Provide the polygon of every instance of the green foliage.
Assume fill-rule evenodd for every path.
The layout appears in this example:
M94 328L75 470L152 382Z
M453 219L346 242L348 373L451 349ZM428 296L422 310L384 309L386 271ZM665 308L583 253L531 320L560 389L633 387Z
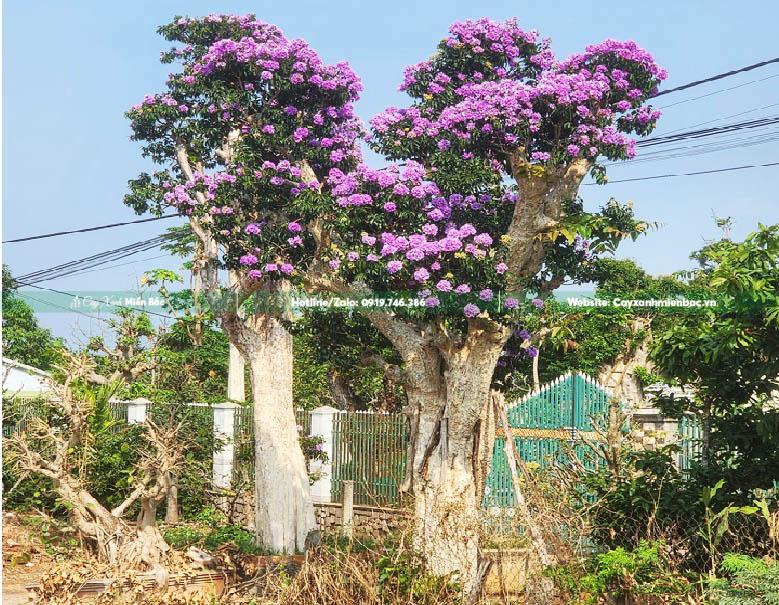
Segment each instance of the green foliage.
M330 377L334 369L331 364L321 360L322 352L326 347L311 334L302 331L293 338L293 399L297 407L309 410L325 404L331 400Z
M451 599L455 600L459 597L461 588L453 576L436 576L426 572L421 558L413 552L404 549L394 551L390 550L380 556L376 562L376 566L378 573L378 591L385 599L390 600L390 595L396 596L401 595L407 598L411 602L421 605L434 605Z
M569 566L559 566L551 569L548 573L558 587L569 595L570 602L579 605L594 605L615 599L632 602L643 597L656 597L662 599L662 603L689 603L687 596L693 589L688 580L673 570L667 546L661 541L640 541L633 550L618 547L603 553L595 555L586 562L583 569Z
M310 409L329 402L341 407L356 409L395 409L402 405L403 397L402 387L391 380L382 367L382 363L397 363L397 355L387 340L362 316L338 312L305 314L295 325L293 381L293 390L296 406L305 409Z
M41 542L47 555L51 557L60 558L67 560L71 559L75 550L80 546L72 527L67 523L55 517L38 515L20 516L21 523L29 529Z
M584 476L584 488L596 499L590 510L590 519L594 527L593 536L597 543L613 548L619 547L634 548L643 540L657 537L653 532L676 526L681 521L685 522L689 512L698 510L699 492L695 489L690 489L676 467L674 458L675 448L671 447L656 451L625 451L618 474L604 467Z
M229 543L233 543L239 548L241 552L248 554L270 554L254 544L254 535L240 526L230 525L226 525L212 531L205 539L203 543L205 547L210 550L214 550L223 544Z
M723 577L713 581L710 586L712 601L717 605L779 605L779 565L776 561L768 562L743 555L732 553L728 553L723 559L720 569Z
M226 396L229 352L229 340L223 332L205 325L201 335L202 342L200 346L194 346L188 323L181 321L173 325L169 331L161 337L155 352L157 367L153 378L148 372L126 386L125 395L129 398L144 397L156 402L176 403L193 402L215 403L224 401Z
M32 309L16 292L17 286L12 277L8 265L3 265L2 272L2 335L3 355L8 358L43 370L48 370L58 361L60 352L64 345L61 339L53 337L50 330L40 327Z
M226 524L226 515L221 511L211 506L207 506L194 516L193 521L200 524L213 528Z
M132 489L134 477L134 469L146 445L143 435L143 425L126 425L117 427L118 430L111 430L95 433L88 464L85 469L86 482L89 490L95 498L109 508L116 506L124 500Z
M779 412L767 401L779 384L779 225L761 227L740 243L725 241L709 246L697 256L701 267L690 276L691 283L710 292L708 297L718 299L717 308L677 315L675 321L654 333L653 358L662 374L694 388L695 396L682 402L682 409L696 413L710 430L711 440L704 444L704 464L726 479L728 485L746 495L758 488L770 488L779 477L779 451L775 445L779 435ZM715 473L709 481L713 484L718 478Z
M653 372L642 366L636 366L633 371L635 376L640 381L641 385L645 387L662 381L662 376L654 372Z
M43 510L56 517L62 516L66 511L60 504L53 488L51 479L40 476L29 476L20 481L14 473L7 456L3 456L2 467L3 497L3 509L8 510L23 511Z
M677 561L680 570L693 573L706 573L716 567L723 552L737 548L744 554L765 555L772 550L766 538L771 521L771 512L766 501L744 503L741 495L721 481L712 486L707 485L708 475L694 471L688 476L681 475L675 464L676 446L670 446L658 451L623 452L618 472L604 467L584 475L583 487L592 500L581 504L593 528L591 535L596 544L611 548L635 549L642 541L663 539L686 554Z
M165 542L175 549L182 550L194 545L198 545L204 540L204 534L200 529L190 526L175 526L162 531Z

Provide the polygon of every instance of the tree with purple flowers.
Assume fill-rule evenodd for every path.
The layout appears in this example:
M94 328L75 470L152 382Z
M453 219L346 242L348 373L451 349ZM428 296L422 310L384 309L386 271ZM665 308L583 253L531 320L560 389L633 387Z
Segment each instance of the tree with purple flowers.
M128 202L141 212L172 206L189 219L200 245L195 260L207 292L218 292L218 268L235 270L241 276L231 291L236 304L211 301L223 326L249 362L254 394L257 466L258 530L264 543L281 551L301 546L312 523L302 455L295 441L290 382L291 347L284 310L261 308L252 293L288 292L296 284L319 291L356 293L366 297L358 310L393 344L403 365L395 372L405 386L412 437L407 484L414 497L416 541L430 571L439 575L458 574L466 591L477 590L483 570L478 541L479 501L475 478L481 416L495 382L497 362L508 346L526 356L535 353L524 322L560 284L589 280L592 259L647 229L629 207L611 200L596 212L586 211L577 190L588 172L600 183L607 179L601 159L626 160L635 154L633 135L649 134L660 115L646 103L666 73L635 43L609 40L562 61L554 58L548 41L510 21L498 23L485 19L455 23L430 59L407 69L402 87L412 98L408 108L390 108L372 120L368 143L394 163L377 170L360 163L357 141L361 130L351 111L360 83L345 63L327 67L303 41L287 39L274 27L247 17L210 16L203 19L178 19L160 31L179 45L162 59L181 64L162 94L150 96L130 111L135 138L145 142L144 152L166 169L134 180ZM388 295L404 305L370 305Z
M292 400L292 341L284 322L290 318L288 311L262 304L268 296L288 290L331 243L321 224L332 208L327 177L332 170L350 171L360 158L355 142L361 131L352 107L362 85L347 64L326 65L304 40L286 38L277 27L258 21L254 16L211 15L201 19L178 18L158 31L176 46L161 56L162 62L177 65L162 93L149 95L128 111L134 139L143 142L143 154L162 166L161 170L132 180L126 202L140 212L157 212L171 207L187 218L196 238L194 271L211 308L232 342L248 361L254 402L256 526L259 543L279 553L302 550L315 523L306 466L298 440ZM229 270L236 277L227 288L220 285L220 271Z
M607 40L563 61L554 58L548 41L510 21L500 23L483 19L454 24L431 58L407 69L402 87L413 100L407 108L390 108L371 121L370 145L396 163L378 170L361 165L351 173L336 166L327 177L337 206L338 247L323 251L333 274L329 283L342 282L362 292L411 292L421 303L391 310L368 308L364 313L399 351L412 426L412 452L408 460L415 512L416 540L432 572L443 575L458 572L466 590L477 588L483 570L478 545L479 505L475 474L481 412L490 400L497 362L512 337L518 341L514 349L531 356L536 352L522 326L523 317L543 306L543 299L561 284L586 280L594 256L614 250L622 239L643 233L647 225L635 219L630 207L610 200L599 212L587 212L578 197L578 188L588 172L602 183L607 177L601 159L624 160L635 155L634 136L651 132L660 114L645 103L666 74L636 43Z

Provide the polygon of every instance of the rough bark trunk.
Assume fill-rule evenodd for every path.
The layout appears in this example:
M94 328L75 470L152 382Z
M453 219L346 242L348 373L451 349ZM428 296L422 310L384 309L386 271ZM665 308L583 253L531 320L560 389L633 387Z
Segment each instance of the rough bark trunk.
M158 528L156 522L158 502L155 498L142 498L141 506L136 523L134 539L130 542L122 558L131 561L140 562L149 567L154 568L159 566L170 549Z
M97 501L89 492L65 479L55 482L55 488L63 500L70 503L70 518L82 538L93 545L98 558L110 564L121 564L133 567L153 568L159 566L170 549L156 526L157 501L145 498L141 500L141 509L134 526L123 520L120 513L109 510Z
M474 455L479 434L478 423L482 409L490 399L490 386L495 365L503 345L475 341L444 357L439 382L441 387L438 400L421 402L419 445L425 446L415 457L418 463L414 470L414 491L417 547L424 553L430 570L438 576L457 572L466 594L478 588L480 582L479 571L481 560L479 546L480 526L477 481L479 461Z
M166 508L165 523L177 523L179 519L178 494L178 490L177 486L178 478L175 476L171 476L170 481L171 484L166 497Z
M336 408L343 410L353 410L357 408L355 401L348 383L342 375L336 371L332 371L329 375L330 390L331 396Z
M306 464L298 438L292 398L292 337L278 320L269 315L257 314L247 318L222 321L227 331L248 362L250 372L254 410L255 456L255 530L258 543L274 552L290 554L305 550L306 538L316 526Z
M373 316L374 324L391 339L404 358L404 376L412 427L410 486L414 499L414 535L416 548L423 554L427 570L438 576L455 575L468 596L478 592L488 567L480 554L479 491L478 487L480 418L485 407L490 401L490 388L496 362L511 331L490 322L472 322L465 339L453 346L439 339L419 339L409 334L398 333L383 318ZM438 346L432 342L437 341L447 346Z

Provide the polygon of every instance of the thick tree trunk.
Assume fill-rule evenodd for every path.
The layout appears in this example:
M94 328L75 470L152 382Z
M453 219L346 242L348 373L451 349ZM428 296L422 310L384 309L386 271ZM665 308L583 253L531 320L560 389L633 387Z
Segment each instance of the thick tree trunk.
M120 558L136 563L140 563L151 568L159 567L165 556L170 549L158 528L156 521L158 505L158 501L152 498L142 498L141 506L136 523L134 539L129 542L126 549Z
M424 553L430 570L437 575L457 573L466 593L477 590L481 583L481 561L479 545L480 529L478 488L479 460L474 454L478 451L479 419L484 406L490 401L490 386L495 365L504 342L492 343L482 338L466 344L458 350L444 356L439 383L443 388L439 392L439 400L419 401L421 408L418 446L423 446L415 455L418 465L414 470L413 485L417 547Z
M228 333L249 363L254 409L255 457L255 528L258 544L278 553L291 553L304 550L307 536L316 526L307 468L298 437L292 397L292 337L279 321L269 315L257 314L244 319L236 318L223 322Z
M134 527L121 518L121 513L109 510L97 501L91 494L68 479L55 482L55 488L61 497L70 504L70 518L82 538L93 545L98 558L110 564L119 564L143 568L153 568L159 566L170 549L156 525L157 501L146 498L141 499L141 508Z
M467 595L478 593L487 567L480 554L480 491L478 487L480 473L479 439L482 428L480 420L485 407L490 401L490 387L496 362L511 331L488 322L472 322L466 337L455 346L439 347L432 343L438 339L399 333L380 317L372 317L373 323L392 340L404 359L404 377L412 426L410 487L414 498L415 547L423 554L428 571L439 576L455 575Z

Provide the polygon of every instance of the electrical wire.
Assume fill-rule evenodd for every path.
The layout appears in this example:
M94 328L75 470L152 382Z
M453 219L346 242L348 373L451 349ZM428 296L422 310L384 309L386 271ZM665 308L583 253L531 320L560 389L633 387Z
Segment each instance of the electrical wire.
M160 247L170 243L174 243L186 237L186 234L174 231L165 233L146 240L132 243L113 250L106 251L51 267L26 274L18 277L27 281L40 281L44 278L51 279L85 271L104 264L123 259L136 253Z
M687 176L694 176L741 170L754 168L779 166L779 161L770 163L753 165L746 165L709 170L686 173L673 173L624 179L609 181L603 184L612 184L630 182ZM598 183L585 183L585 185L598 185Z
M666 105L657 107L659 109L666 109L689 102L698 100L744 87L750 85L758 83L778 77L779 77L779 74L774 74L764 78L754 80L727 88L721 89L695 97L690 98Z
M70 275L81 270L89 269L145 251L154 249L173 238L168 234L156 237L131 244L112 250L98 253L87 257L66 262L58 265L19 276L19 278L29 282L35 282Z
M736 117L757 111L761 111L767 109L779 106L779 103L774 103L769 105L763 106L717 118L698 123L662 133L656 136L665 136L700 126L731 118Z
M128 221L109 224L66 231L56 232L2 241L2 244L17 243L66 235L78 233L83 233L95 231L122 226L156 221L179 216L178 214L169 214L156 217L141 219L133 221Z
M650 98L655 98L661 96L684 90L707 83L722 79L746 72L774 63L779 63L779 57L771 59L719 74L703 79L695 81L669 89L663 90L656 93Z

